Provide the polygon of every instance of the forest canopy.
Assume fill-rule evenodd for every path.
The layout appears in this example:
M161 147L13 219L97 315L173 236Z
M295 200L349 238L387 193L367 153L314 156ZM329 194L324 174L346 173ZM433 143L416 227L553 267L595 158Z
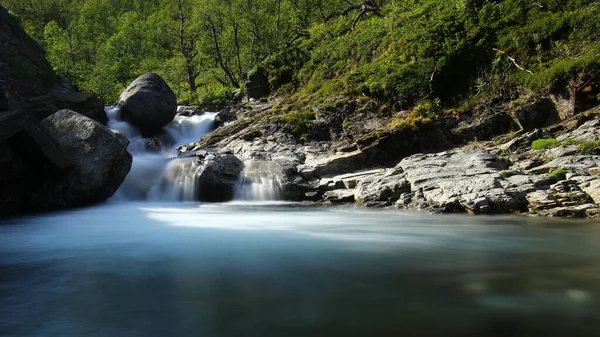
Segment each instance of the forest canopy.
M454 107L480 101L511 100L526 92L551 93L559 92L575 97L596 81L600 71L600 2L593 0L369 0L365 1L341 0L0 0L1 4L20 18L25 28L44 48L54 69L83 90L96 94L108 103L116 101L120 92L135 78L145 72L156 72L165 78L177 94L181 103L211 106L224 101L234 89L242 90L247 73L259 67L267 69L273 90L301 101L320 102L337 95L373 97L393 107L406 108L427 102L431 106Z

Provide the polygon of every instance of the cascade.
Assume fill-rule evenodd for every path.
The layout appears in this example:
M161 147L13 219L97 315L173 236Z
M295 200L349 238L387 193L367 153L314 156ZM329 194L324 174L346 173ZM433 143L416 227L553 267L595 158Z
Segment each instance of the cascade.
M149 140L142 137L136 128L124 121L120 120L118 107L110 106L105 109L109 118L108 127L119 131L127 137L130 142L128 149L133 157L132 169L117 193L116 198L133 200L172 201L195 201L197 190L196 176L201 166L195 158L174 158L177 154L176 150L178 146L198 141L200 137L212 131L216 113L207 112L201 115L188 117L177 115L172 122L164 128L165 132L153 139L160 143L159 149L149 147ZM271 162L255 160L250 160L245 162L244 170L240 176L235 193L235 200L279 200L281 195L281 169L275 164Z
M241 175L236 191L235 196L236 200L252 200L271 201L280 199L282 187L280 178L281 170L276 164L267 161L253 160L249 160L244 163L244 170Z
M177 155L177 146L198 141L200 137L212 131L216 113L208 112L201 115L188 117L177 115L172 122L163 128L165 132L154 139L159 143L160 150L149 148L148 139L143 138L137 129L128 123L119 119L119 111L117 106L110 106L105 108L109 118L108 127L119 131L127 137L130 142L128 149L133 157L132 169L117 193L117 198L136 200L163 200L167 201L186 200L193 200L194 181L193 174L197 166L191 159L171 159Z

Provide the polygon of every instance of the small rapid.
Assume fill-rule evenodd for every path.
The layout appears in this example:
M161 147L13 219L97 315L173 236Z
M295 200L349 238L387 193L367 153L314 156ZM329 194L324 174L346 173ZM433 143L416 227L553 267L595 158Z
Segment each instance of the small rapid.
M173 191L179 187L165 188L165 178L173 174L167 169L178 165L172 164L180 159L172 159L177 156L177 146L199 141L202 136L207 134L214 129L214 120L216 113L210 112L190 117L178 115L164 128L162 133L152 138L144 138L138 130L133 126L119 118L119 108L115 106L108 106L105 110L109 119L108 127L117 130L127 137L130 142L128 149L133 157L132 167L130 172L117 193L115 199L133 200L175 201L182 200L178 194Z
M151 138L144 138L135 127L119 118L119 108L115 106L109 106L105 108L109 120L108 127L117 130L127 137L130 142L128 150L133 156L132 169L113 199L118 200L179 201L195 201L198 191L197 174L202 165L194 158L177 158L177 147L198 141L201 137L214 130L214 120L217 113L213 112L206 112L201 115L189 116L177 115L171 123L164 127L163 132ZM235 193L235 200L248 200L268 201L279 200L281 196L281 182L275 171L268 163L250 160L245 162L244 170L240 177Z

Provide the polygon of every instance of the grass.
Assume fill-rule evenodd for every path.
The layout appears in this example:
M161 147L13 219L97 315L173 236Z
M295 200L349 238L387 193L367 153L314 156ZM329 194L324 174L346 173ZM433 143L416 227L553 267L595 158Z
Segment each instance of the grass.
M567 141L562 142L561 145L576 145L578 148L580 153L584 155L594 155L599 153L600 151L600 140L592 141L565 140Z
M549 139L539 139L532 142L531 147L534 150L539 150L548 149L556 147L560 145L558 141L557 140L552 138L547 138Z
M592 141L568 140L563 141L559 143L556 139L550 138L545 139L539 139L531 143L531 148L534 150L540 150L553 148L561 146L566 146L575 145L578 147L580 154L585 155L594 155L600 153L600 140Z

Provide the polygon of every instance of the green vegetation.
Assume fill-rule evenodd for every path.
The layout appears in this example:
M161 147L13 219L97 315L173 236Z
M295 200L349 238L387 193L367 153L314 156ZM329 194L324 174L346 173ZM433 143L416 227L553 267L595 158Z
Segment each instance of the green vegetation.
M537 150L548 149L556 147L560 145L557 141L558 140L551 138L547 138L549 139L540 139L533 141L531 146L533 150Z
M563 169L557 169L550 173L550 176L555 178L560 181L566 179L566 174L569 173L569 170Z
M586 155L594 155L599 153L600 151L600 140L592 141L569 140L564 141L560 144L565 146L572 145L576 145L578 148L580 153Z
M312 121L316 119L315 112L311 111L294 111L285 114L279 117L279 121L289 126L291 133L295 136L300 139L306 139L308 136L312 125Z
M471 0L372 0L368 1L318 0L0 0L1 4L20 17L28 32L43 45L54 68L84 90L94 92L109 102L115 100L122 89L134 78L144 72L153 71L164 77L174 89L182 103L217 105L229 97L233 89L242 87L248 72L260 66L268 70L270 83L277 95L285 96L297 115L283 117L290 120L306 121L301 112L340 96L352 98L370 98L364 102L377 102L371 110L381 114L401 116L392 118L390 128L417 128L451 111L457 115L508 102L528 93L561 95L572 101L579 110L598 102L600 75L600 2L593 0L504 0L491 1Z
M501 171L499 174L500 178L506 180L509 176L507 171Z
M135 78L145 72L153 71L164 77L177 94L180 102L202 105L214 105L231 95L232 90L243 85L245 74L273 54L283 49L298 33L306 30L321 14L333 12L346 1L280 0L95 0L0 0L0 4L19 17L27 32L43 46L51 63L57 72L85 91L93 92L108 102L116 101L121 91Z
M600 153L600 140L592 141L568 140L563 141L559 142L555 139L549 138L551 139L539 139L533 142L531 146L533 150L537 150L548 149L563 146L576 145L580 153L586 155L592 155Z

